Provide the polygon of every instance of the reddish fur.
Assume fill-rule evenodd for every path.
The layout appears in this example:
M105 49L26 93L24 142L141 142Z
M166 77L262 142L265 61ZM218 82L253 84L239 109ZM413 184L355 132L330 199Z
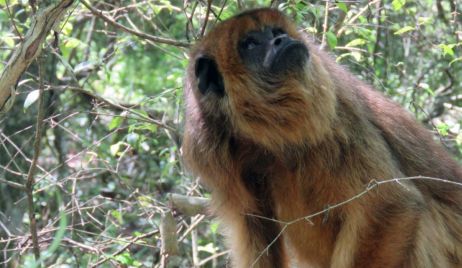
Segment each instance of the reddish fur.
M234 267L249 267L276 236L283 225L248 215L254 214L283 221L289 221L306 216L343 201L363 191L370 181L421 175L462 182L462 170L440 145L434 142L431 134L416 122L408 112L355 78L297 32L295 26L276 10L260 9L232 18L218 25L193 50L185 86L186 110L186 122L183 149L184 157L189 167L212 190L213 208L227 229ZM304 267L308 264L317 267L462 267L462 190L450 184L424 180L416 180L395 184L384 184L346 205L330 210L327 216L319 216L312 219L312 223L301 221L288 227L280 238L258 260L255 267L278 267L289 266L289 262ZM306 68L288 76L280 87L273 91L263 90L264 82L248 71L241 62L236 48L238 40L248 31L259 29L264 25L282 27L290 36L306 43L310 54ZM195 58L205 54L215 60L224 79L226 94L223 98L198 93L194 71Z

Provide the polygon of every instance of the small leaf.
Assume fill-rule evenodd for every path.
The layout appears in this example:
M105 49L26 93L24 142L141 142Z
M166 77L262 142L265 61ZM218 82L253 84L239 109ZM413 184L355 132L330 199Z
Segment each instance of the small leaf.
M441 44L440 43L439 48L441 48L443 52L443 56L450 55L450 56L454 56L454 52L453 48L455 47L455 44Z
M147 130L154 133L157 131L157 126L153 124L149 123L143 123L145 124L136 125L132 125L129 127L129 131L142 130Z
M432 18L430 17L418 17L418 25L424 25L428 24L432 22Z
M82 42L78 39L70 37L68 37L63 43L64 47L71 49L80 46L80 45L85 46L85 43Z
M112 210L111 213L112 216L117 220L119 224L123 224L123 217L121 212L117 210Z
M40 95L39 90L32 90L27 96L24 102L24 109L26 109L31 106L34 102L36 102Z
M218 230L219 224L219 222L215 221L211 223L210 226L210 231L214 234L216 234Z
M114 117L111 121L108 126L109 130L112 130L120 126L123 121L123 118L120 116L116 116L118 117Z
M447 123L442 123L438 125L437 124L437 129L439 134L444 137L445 135L446 137L449 133L449 125L445 124Z
M14 1L9 1L9 5L12 6L16 5L18 1L16 0L12 0ZM1 6L5 6L6 5L6 1L4 0L0 0L0 4Z
M314 27L306 27L304 30L305 32L315 34L317 33L317 29Z
M327 43L331 49L334 49L336 47L337 43L337 39L335 34L330 31L329 31L327 32L326 33L326 37Z
M135 260L131 257L129 252L125 252L121 254L114 257L112 258L121 264L128 265L133 265L134 261Z
M393 0L392 2L392 6L395 11L397 11L401 9L406 3L406 0Z
M340 2L336 4L338 8L344 12L345 13L349 12L348 11L348 6L344 3Z
M396 35L400 35L407 32L415 30L415 27L407 26L404 27L393 33Z
M358 62L362 60L362 54L358 51L354 51L352 52L351 53L352 57Z
M355 39L351 41L347 44L346 43L346 47L353 47L360 46L366 44L367 41L363 39L359 38L357 39Z
M121 143L119 142L117 143L116 143L110 146L110 152L112 156L116 156L116 154L120 151Z

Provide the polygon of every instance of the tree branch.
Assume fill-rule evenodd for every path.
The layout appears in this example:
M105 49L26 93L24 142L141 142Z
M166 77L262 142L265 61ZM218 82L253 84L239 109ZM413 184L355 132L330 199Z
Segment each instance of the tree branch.
M181 47L189 47L190 45L189 43L155 36L131 29L127 27L104 15L103 11L93 8L89 3L84 0L79 1L92 12L91 13L98 17L99 17L108 23L121 30L139 37L143 39L149 40L153 42L161 43Z
M9 98L13 99L16 85L20 77L41 52L42 44L48 34L60 20L73 2L73 0L62 0L57 4L53 5L38 12L34 17L30 27L23 41L17 48L8 62L3 72L0 76L0 112L5 113L11 106L6 107L5 104Z
M44 84L43 82L44 72L43 60L40 58L38 59L39 77L39 89L38 110L35 134L33 147L34 149L34 153L30 167L28 172L27 179L25 186L27 197L28 208L30 224L30 229L33 245L33 249L36 262L40 268L40 249L38 239L38 234L35 216L35 208L34 204L33 195L35 181L34 177L37 166L38 159L41 151L40 144L42 136L43 128L43 122L45 111L43 102Z

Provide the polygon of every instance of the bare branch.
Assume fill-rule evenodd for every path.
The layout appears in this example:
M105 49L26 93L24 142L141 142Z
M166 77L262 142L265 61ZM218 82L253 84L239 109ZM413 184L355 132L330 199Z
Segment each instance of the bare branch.
M34 153L30 167L28 173L25 188L27 195L27 200L29 213L30 229L33 244L33 248L35 259L39 266L40 254L40 249L38 239L38 234L35 216L35 208L34 204L33 195L35 180L35 172L37 167L37 163L40 153L41 149L40 144L42 136L43 128L43 124L45 112L43 100L44 89L44 85L43 81L44 71L43 61L40 57L38 66L39 70L39 90L38 111L37 118L35 135L33 147L34 147Z
M207 212L206 212L209 202L210 201L206 198L190 196L186 196L177 194L170 194L169 198L174 208L177 209L182 213L188 216L194 216L198 214L207 214Z
M118 255L122 254L127 249L138 241L145 238L150 237L158 233L160 231L158 230L154 230L152 231L139 236L134 237L129 241L122 247L114 253L111 255L107 257L105 257L99 261L91 265L92 268L97 267L101 265L111 259Z
M171 211L166 211L168 212L163 213L161 218L160 231L161 238L162 244L161 253L164 258L167 258L171 256L178 255L179 251L178 245L177 234L176 223Z
M87 1L81 0L81 3L91 11L91 13L98 17L99 17L108 23L121 30L134 35L143 39L149 40L153 42L161 43L181 47L189 47L190 45L189 43L161 37L154 36L146 33L134 30L127 27L104 15L103 11L93 8Z

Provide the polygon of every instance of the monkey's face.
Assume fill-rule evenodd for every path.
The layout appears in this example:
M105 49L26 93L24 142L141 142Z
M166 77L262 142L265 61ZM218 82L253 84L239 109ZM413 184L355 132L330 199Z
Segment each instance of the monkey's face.
M186 129L204 132L210 136L223 134L252 140L267 147L281 147L286 143L301 143L309 125L304 115L306 111L310 111L310 103L316 95L313 91L318 84L327 85L322 77L310 68L312 59L308 42L300 35L295 26L280 11L269 9L259 9L242 13L219 24L201 40L192 53L185 90L187 105L187 124ZM217 132L217 128L224 129ZM314 75L318 81L313 80Z
M239 40L238 47L239 56L242 61L243 65L247 67L251 73L257 74L263 80L272 80L276 77L280 79L284 79L284 73L296 72L302 69L308 57L308 49L304 43L289 36L284 29L277 26L264 26L263 28L248 32Z
M198 83L198 88L201 94L215 93L219 96L230 95L234 83L243 82L247 88L256 88L268 90L280 88L282 83L289 80L297 73L302 73L309 56L307 46L293 25L278 11L269 9L261 9L245 12L218 25L198 44L197 49L193 54L194 68L194 73Z

